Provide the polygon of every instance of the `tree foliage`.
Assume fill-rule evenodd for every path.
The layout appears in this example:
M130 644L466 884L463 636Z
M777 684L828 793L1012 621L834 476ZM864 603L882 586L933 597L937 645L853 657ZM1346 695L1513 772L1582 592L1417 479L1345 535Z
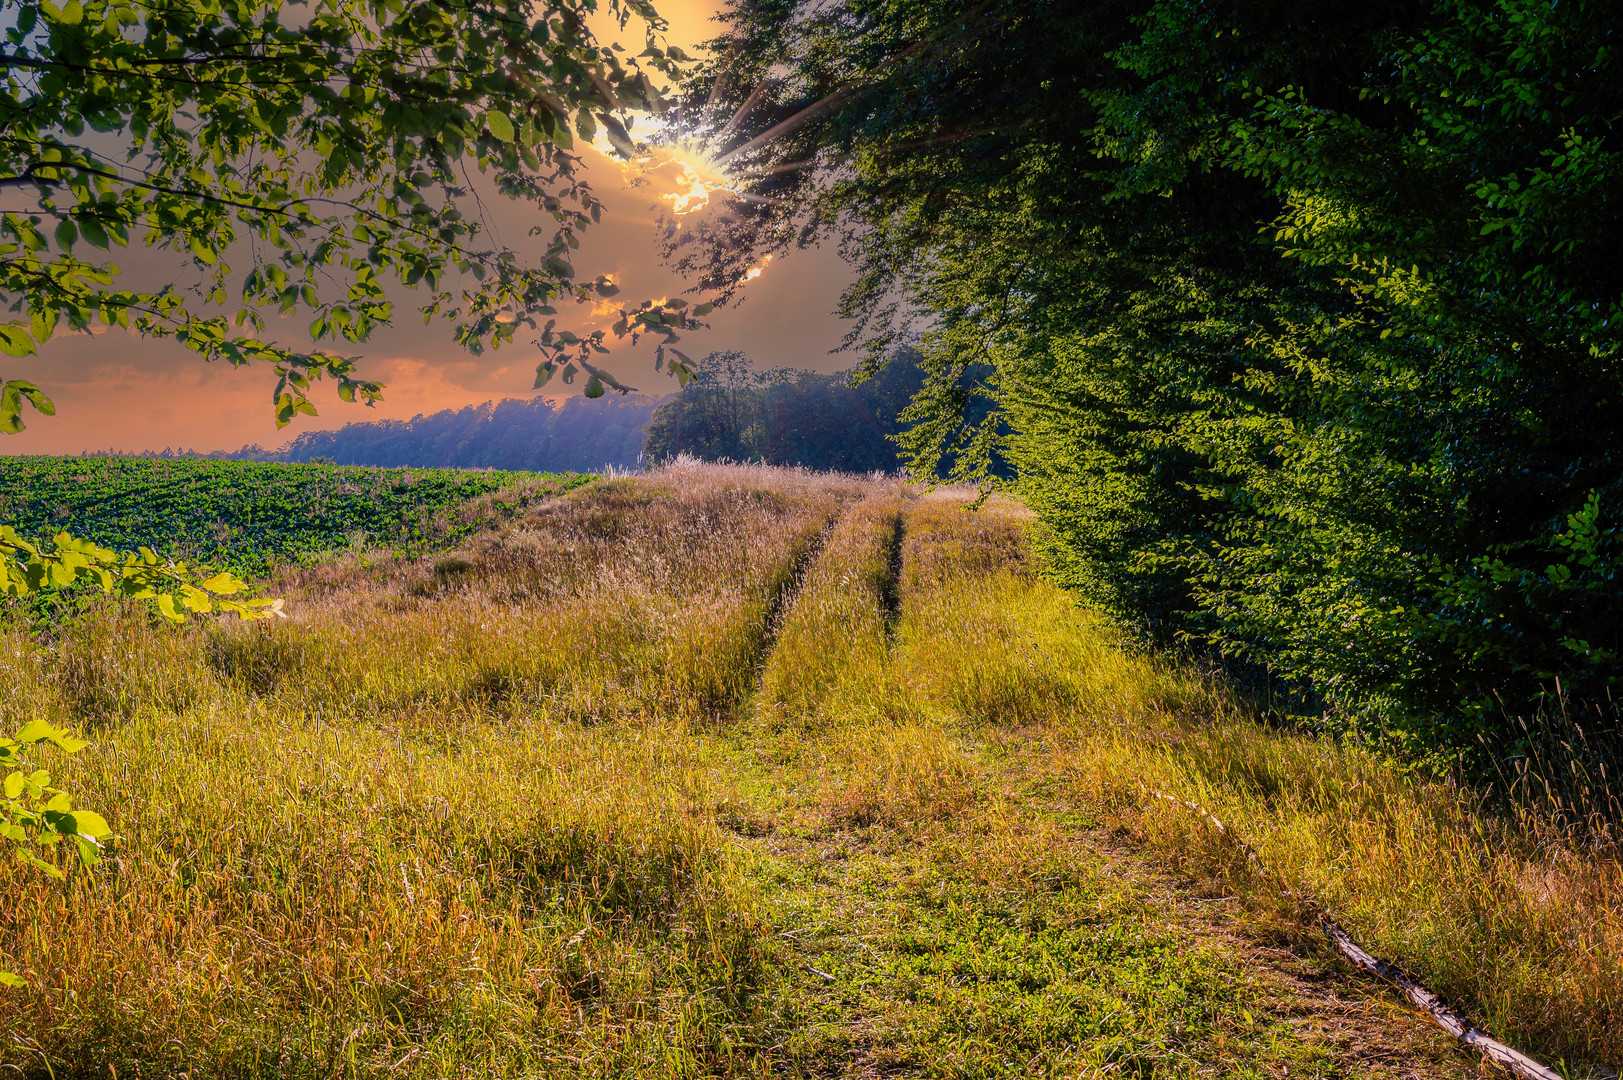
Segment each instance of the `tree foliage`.
M648 23L649 47L636 59L596 43L582 21L596 0L556 0L537 6L512 0L323 0L289 6L264 0L210 0L158 7L133 0L2 0L6 81L0 92L0 189L12 198L0 211L0 288L14 316L0 327L0 351L23 357L63 328L84 331L98 323L174 340L208 360L273 365L277 422L315 411L306 391L315 378L334 377L343 400L375 401L380 391L342 351L394 317L389 285L423 290L418 312L450 321L457 340L476 353L530 332L543 355L537 381L585 369L593 389L621 384L589 362L606 337L558 330L559 304L610 297L618 290L605 278L582 280L570 259L582 230L601 216L601 205L583 181L575 143L599 136L628 151L627 110L661 104L654 78L677 73L681 53L654 40L663 24L646 0L609 0L623 23L634 12ZM484 199L495 196L534 206L539 255L501 243L490 233ZM694 318L681 302L624 309L614 332L670 340ZM18 429L24 401L50 412L36 386L13 380L0 396L0 428ZM267 338L269 318L305 319L311 344ZM129 272L103 255L133 245L153 250Z
M862 339L881 349L922 316L928 383L909 450L923 463L954 450L963 475L982 475L995 447L1018 469L1017 488L1042 519L1049 563L1067 584L1123 620L1259 663L1299 689L1301 708L1388 730L1417 749L1471 744L1555 690L1601 700L1623 679L1623 588L1620 332L1623 328L1623 167L1615 124L1623 111L1623 71L1610 4L1521 0L1278 4L1266 0L986 3L855 0L809 10L765 0L739 0L688 116L711 128L756 88L763 91L724 140L765 179L756 190L773 200L709 237L758 251L837 233L862 273L845 301ZM719 246L681 254L691 266L725 267L739 255Z
M396 466L562 472L599 472L609 468L633 469L641 456L644 427L663 398L649 395L593 399L572 396L556 402L545 398L503 400L401 420L350 423L337 430L304 432L275 451L253 446L209 457L257 461L314 462L321 457L343 465Z

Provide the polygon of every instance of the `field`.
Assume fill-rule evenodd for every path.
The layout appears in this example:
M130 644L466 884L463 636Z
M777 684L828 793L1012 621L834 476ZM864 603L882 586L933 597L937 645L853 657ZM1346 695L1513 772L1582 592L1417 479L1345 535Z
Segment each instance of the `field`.
M1028 513L997 498L971 512L968 493L773 469L700 466L594 483L527 501L430 551L345 551L276 572L287 621L160 625L132 606L108 607L48 638L13 627L0 638L0 729L43 716L85 732L92 748L48 764L120 837L103 866L58 882L20 866L0 866L0 960L28 982L0 995L0 1066L30 1077L1078 1077L1463 1077L1480 1066L1381 985L1340 966L1289 902L1199 817L1156 794L1199 802L1252 842L1290 887L1324 902L1368 948L1409 968L1498 1036L1585 1078L1623 1059L1623 869L1613 855L1491 811L1476 793L1412 777L1360 748L1266 728L1215 678L1135 649L1045 580L1027 547Z
M415 552L449 543L489 523L479 512L458 514L454 509L479 497L507 490L517 496L504 501L517 510L537 495L563 491L588 479L578 475L281 464L190 459L13 457L0 459L0 518L24 535L48 538L63 530L121 550L146 545L165 555L227 566L249 575L262 575L278 564L305 561L354 544Z

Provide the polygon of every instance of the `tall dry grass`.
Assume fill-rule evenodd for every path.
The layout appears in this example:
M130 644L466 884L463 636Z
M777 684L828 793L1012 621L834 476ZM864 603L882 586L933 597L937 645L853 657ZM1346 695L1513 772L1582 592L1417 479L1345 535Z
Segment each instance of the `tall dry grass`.
M899 682L928 707L997 739L1016 733L1043 742L1047 766L1066 789L1196 875L1218 877L1284 928L1293 912L1273 881L1255 878L1244 858L1199 817L1153 796L1154 791L1201 804L1249 841L1290 887L1325 904L1369 949L1418 973L1427 984L1501 1036L1553 1059L1623 1062L1623 867L1615 850L1584 843L1559 817L1524 803L1510 811L1483 790L1415 775L1365 746L1268 727L1219 681L1173 659L1143 654L1031 571L1019 539L1015 507L966 526L951 494L910 514L902 616L894 662Z
M1229 713L1205 723L1126 716L1115 730L1076 726L1058 736L1060 766L1072 784L1128 814L1152 844L1183 860L1191 870L1227 880L1261 908L1288 914L1292 904L1202 821L1180 808L1146 796L1155 790L1198 803L1240 833L1291 888L1318 901L1348 927L1365 947L1416 972L1426 984L1510 1042L1573 1061L1623 1061L1623 866L1614 854L1572 846L1561 837L1544 834L1534 820L1497 809L1486 792L1411 774L1366 748L1267 729L1243 714Z
M120 839L104 869L59 884L14 866L0 867L0 956L30 987L0 995L1 1065L40 1075L537 1076L720 1075L750 1070L774 1006L753 899L738 886L713 823L714 794L690 729L726 718L752 689L782 590L855 483L775 470L706 467L590 485L436 560L381 560L360 553L281 581L293 618L276 625L198 625L177 633L126 610L106 611L52 643L11 633L0 644L5 720L43 714L91 728L93 749L53 766L83 804L105 811Z
M983 716L998 692L982 683L988 670L942 649L948 638L966 651L982 647L992 624L965 609L967 598L994 606L1001 592L1029 584L1022 537L1027 515L1016 505L997 498L971 514L972 492L948 488L902 499L869 497L844 517L808 577L785 622L763 680L758 719L772 727L793 719L801 744L796 755L812 769L828 823L835 826L900 826L958 816L984 795L971 749L957 729L965 715ZM1000 685L1003 691L1029 690L1028 712L1049 701L1039 687Z
M1478 792L1409 775L1364 747L1267 728L1213 678L1135 649L1041 578L1024 545L1025 512L996 498L972 513L965 491L907 497L894 486L766 469L692 467L593 486L539 505L453 554L407 562L356 552L282 581L294 619L278 625L158 627L124 609L100 613L55 642L0 635L0 723L41 715L90 729L94 748L52 768L122 836L110 862L65 884L0 866L0 965L24 972L30 988L0 995L0 1064L33 1075L523 1076L742 1075L765 1072L794 1023L760 885L739 875L717 808L770 816L774 793L720 763L718 747L794 739L827 825L940 834L994 816L989 769L1071 797L1186 872L1222 880L1270 927L1290 929L1288 909L1200 819L1151 795L1155 791L1201 803L1247 838L1293 887L1325 903L1358 937L1527 1050L1572 1061L1623 1060L1623 871L1614 857L1572 845L1570 832L1497 811Z

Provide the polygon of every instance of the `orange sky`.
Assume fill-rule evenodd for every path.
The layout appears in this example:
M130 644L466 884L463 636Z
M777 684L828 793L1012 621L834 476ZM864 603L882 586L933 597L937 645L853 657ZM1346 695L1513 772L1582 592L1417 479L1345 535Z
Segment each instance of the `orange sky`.
M271 370L208 365L172 343L145 340L117 331L54 338L37 356L5 362L4 377L33 379L52 396L59 410L54 418L28 416L26 432L0 438L0 454L77 453L86 450L232 449L252 443L276 447L302 431L335 427L357 420L401 418L510 396L529 396L537 355L524 343L474 358L453 345L446 323L424 327L403 292L398 323L351 352L363 355L363 374L387 383L384 401L372 409L341 403L328 387L312 395L321 414L277 431L270 411ZM680 347L695 359L715 349L742 349L760 364L836 370L855 362L849 355L831 356L845 329L832 310L850 274L832 250L811 250L780 258L741 292L742 302L711 315L711 329L688 336ZM678 295L687 286L659 264L654 231L656 191L626 186L620 165L587 151L590 181L609 209L602 222L587 235L573 263L582 274L615 273L623 288L620 299ZM671 22L670 40L686 46L708 37L717 0L665 0L657 5ZM674 382L652 369L652 345L619 346L606 365L629 384L657 394L674 390ZM634 22L624 43L640 52L641 30ZM548 393L572 392L556 383Z

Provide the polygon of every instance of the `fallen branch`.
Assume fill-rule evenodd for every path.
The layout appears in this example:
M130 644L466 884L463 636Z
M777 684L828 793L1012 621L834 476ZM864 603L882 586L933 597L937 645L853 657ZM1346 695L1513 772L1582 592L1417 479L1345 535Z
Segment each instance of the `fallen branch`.
M1216 816L1197 804L1157 791L1145 789L1150 795L1184 807L1199 815L1239 848L1249 862L1260 874L1273 880L1283 895L1311 913L1340 956L1356 966L1394 984L1410 1002L1445 1030L1492 1062L1524 1080L1562 1080L1557 1072L1489 1036L1470 1021L1444 1004L1441 999L1403 970L1374 956L1362 948L1320 905L1288 886L1280 875L1267 866L1253 847L1222 823Z

